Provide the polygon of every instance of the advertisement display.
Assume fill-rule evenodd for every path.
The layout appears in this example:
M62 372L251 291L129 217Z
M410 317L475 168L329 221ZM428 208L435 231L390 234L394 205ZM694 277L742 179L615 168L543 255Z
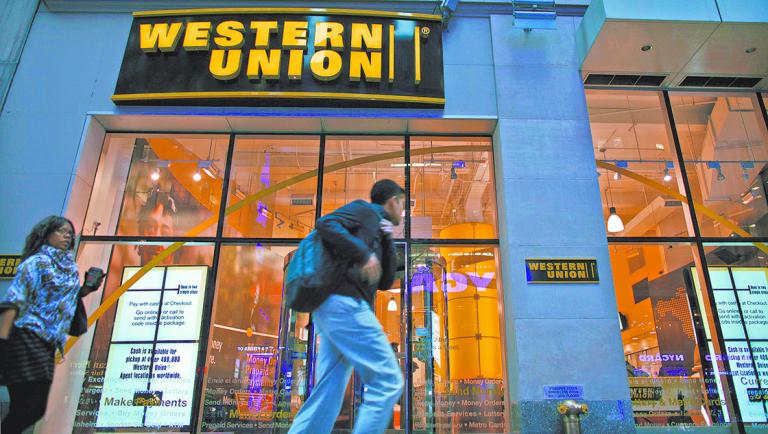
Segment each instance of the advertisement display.
M728 371L722 371L716 376L718 388L722 390L725 375L731 377L743 422L752 423L761 423L768 422L768 389L768 342L763 341L768 337L768 268L758 267L710 267L709 271L720 328L722 332L726 354L715 355L726 363ZM693 279L698 291L700 286L697 279ZM711 331L707 328L707 338L711 340Z
M202 308L208 270L208 266L170 266L154 268L135 283L119 300L109 350L96 425L97 428L146 427L184 427L190 424L194 389ZM140 267L124 267L122 279L125 283Z

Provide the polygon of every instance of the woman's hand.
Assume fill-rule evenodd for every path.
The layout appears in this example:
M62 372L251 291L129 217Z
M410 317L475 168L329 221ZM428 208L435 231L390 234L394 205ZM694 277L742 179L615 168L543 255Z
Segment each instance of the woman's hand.
M103 274L98 280L95 285L91 286L87 285L82 285L79 293L80 297L84 297L97 290L100 288L103 282L104 278Z

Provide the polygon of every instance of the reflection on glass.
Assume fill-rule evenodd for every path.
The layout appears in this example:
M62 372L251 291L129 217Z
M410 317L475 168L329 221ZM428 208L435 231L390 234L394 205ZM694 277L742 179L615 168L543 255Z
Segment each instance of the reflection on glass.
M707 308L703 308L704 320L701 319L703 302L695 266L692 248L687 244L644 244L640 245L612 245L610 249L613 277L622 329L621 333L635 421L637 425L669 426L685 424L707 426L729 422L729 411L727 391L720 382L721 377L713 364L713 348L704 344Z
M243 200L252 200L250 204L228 215L225 222L224 235L230 237L250 237L303 238L313 229L315 216L317 175L299 182L292 182L298 176L317 170L319 151L319 137L309 136L238 136L236 140L231 173L229 195L227 205L232 206ZM263 191L285 182L290 182L286 187L264 195ZM251 199L252 195L259 195L256 201Z
M74 425L74 433L91 433L95 428L122 427L136 427L138 432L155 432L169 424L184 426L190 421L194 393L199 329L202 319L203 303L214 249L213 244L199 244L183 246L162 265L149 269L101 318L96 324ZM96 258L109 259L104 286L102 301L115 293L128 278L141 269L145 262L136 250L145 243L84 243L80 245L79 262ZM127 412L119 405L120 399L133 399L134 392L147 391L147 387L163 391L168 401L176 404L165 420L155 409L143 411L149 407L136 407ZM152 247L166 248L167 244ZM154 350L156 358L149 357Z
M159 136L116 134L107 134L85 223L84 234L92 235L184 236L202 222L208 223L191 235L212 236L215 232L221 194L228 140L227 136L193 135Z
M462 432L506 433L504 422L505 404L504 400L503 363L499 307L501 293L497 262L497 248L493 246L417 246L411 253L411 281L409 285L413 308L413 324L412 335L413 367L412 414L414 430L449 434L458 426Z
M766 201L765 184L768 179L764 170L768 161L768 149L762 132L765 128L762 115L754 106L752 97L723 94L689 93L672 93L671 99L675 120L693 197L698 203L696 210L702 236L722 237L729 236L768 236L768 205Z
M494 184L491 139L479 137L411 137L411 144L411 216L411 237L416 238L458 238L463 239L496 238L496 198ZM461 223L478 223L464 227L469 230L462 232L453 231L448 237L442 231L447 227ZM461 147L466 149L439 152L441 148ZM472 230L476 227L490 227L482 234Z
M719 378L729 381L733 386L743 423L765 424L768 420L768 409L765 401L761 397L768 383L768 284L768 246L761 244L705 244L706 257L717 316L717 326L720 328L727 352ZM712 339L712 331L707 329L708 342ZM723 380L718 386L723 387Z
M404 139L400 137L382 137L328 136L325 142L325 169L323 181L322 214L327 214L348 203L358 199L370 201L370 190L374 183L382 179L391 179L404 188L405 184L404 153ZM394 229L394 237L403 238L403 223Z
M212 322L209 338L201 427L205 432L232 431L227 422L237 422L236 432L270 432L263 426L266 421L274 421L275 427L287 428L303 400L306 392L304 379L306 359L306 316L290 317L291 323L281 324L282 288L285 258L295 247L239 245L221 247ZM281 325L295 333L285 333L281 342ZM286 342L287 335L293 335L290 342Z
M659 94L652 92L626 92L587 90L586 92L595 157L598 162L598 171L604 218L608 223L611 207L622 221L624 228L616 232L609 227L609 236L690 236L686 222L686 209L684 201L661 190L646 181L653 181L672 191L684 196L684 191L675 165L676 157L675 146L668 133L663 115L663 104ZM638 179L624 176L609 168L599 165L603 163L627 170L636 175Z

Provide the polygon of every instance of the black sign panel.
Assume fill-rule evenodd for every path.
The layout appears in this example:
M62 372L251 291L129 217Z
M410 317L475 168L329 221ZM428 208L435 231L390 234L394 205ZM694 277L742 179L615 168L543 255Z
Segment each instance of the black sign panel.
M596 259L526 259L526 273L528 283L595 283L599 282Z
M113 99L116 104L165 105L227 105L240 106L281 105L302 106L439 107L444 105L442 46L442 25L438 16L387 12L291 8L287 9L220 9L144 12L135 13Z
M21 263L21 255L11 255L5 254L0 256L0 279L12 279L16 274L18 265Z

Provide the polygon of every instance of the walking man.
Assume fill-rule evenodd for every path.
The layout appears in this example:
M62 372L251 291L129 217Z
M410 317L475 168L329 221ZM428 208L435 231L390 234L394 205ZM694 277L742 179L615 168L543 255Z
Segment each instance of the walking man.
M405 192L399 185L391 180L385 179L375 183L371 191L371 204L359 199L318 220L316 228L323 241L337 253L337 259L349 265L328 298L311 314L320 338L318 361L318 381L292 424L289 434L308 433L330 433L341 408L346 387L353 369L357 372L366 388L363 402L358 410L353 434L368 434L383 433L392 417L392 408L402 394L403 378L391 346L372 309L376 290L388 290L393 283L396 266L396 257L392 236L393 226L400 224Z

